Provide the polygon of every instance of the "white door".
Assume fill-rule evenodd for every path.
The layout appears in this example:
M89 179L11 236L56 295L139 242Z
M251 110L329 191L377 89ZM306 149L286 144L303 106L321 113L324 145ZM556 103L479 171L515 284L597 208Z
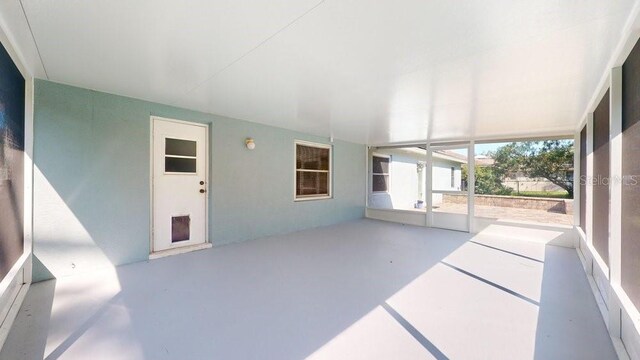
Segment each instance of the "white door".
M179 247L206 243L207 213L207 185L208 181L207 160L207 125L192 124L164 119L152 118L153 148L152 156L153 196L153 215L152 252L160 251Z

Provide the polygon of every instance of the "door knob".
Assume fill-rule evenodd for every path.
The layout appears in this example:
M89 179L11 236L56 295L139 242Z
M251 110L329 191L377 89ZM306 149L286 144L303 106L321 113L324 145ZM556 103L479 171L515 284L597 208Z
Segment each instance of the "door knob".
M204 193L207 191L204 189L200 189L199 191L200 193Z

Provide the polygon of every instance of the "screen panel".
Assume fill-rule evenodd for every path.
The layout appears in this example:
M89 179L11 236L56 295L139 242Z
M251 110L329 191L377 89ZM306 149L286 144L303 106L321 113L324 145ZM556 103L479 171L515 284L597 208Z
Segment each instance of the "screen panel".
M586 235L586 188L587 160L587 130L585 125L580 133L580 179L579 183L580 189L580 199L579 203L580 219L580 227Z
M593 140L594 147L593 154L593 162L594 170L593 177L593 224L592 228L593 234L592 238L594 247L600 255L604 262L608 265L609 211L609 155L610 151L609 146L609 128L610 124L609 105L609 91L608 89L603 98L595 110L593 116L594 129Z
M624 64L622 70L622 166L622 220L621 246L622 250L621 259L621 282L623 288L636 307L640 307L640 256L640 155L640 47L637 43Z
M24 135L25 81L17 68L4 48L0 44L0 278L2 280L23 252L24 174Z
M417 145L382 147L371 147L368 154L369 158L368 199L369 208L383 209L406 210L426 213L426 167L427 157L426 144L415 144Z

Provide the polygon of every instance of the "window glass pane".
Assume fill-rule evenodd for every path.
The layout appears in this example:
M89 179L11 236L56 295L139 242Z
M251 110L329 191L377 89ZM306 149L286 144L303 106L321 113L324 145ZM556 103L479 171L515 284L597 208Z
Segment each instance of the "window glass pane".
M299 169L322 170L329 170L330 149L326 148L320 148L309 146L302 145L298 144L296 147L296 168Z
M593 140L594 147L593 166L594 171L593 194L593 220L592 233L593 245L605 263L608 264L609 204L609 125L610 121L609 116L609 91L607 91L599 104L596 108L593 114L594 133Z
M328 195L329 184L328 183L328 172L317 172L297 171L296 184L296 196L323 195Z
M196 173L196 159L188 158L176 158L167 156L165 159L165 172L193 173Z
M180 139L166 138L165 141L165 155L188 156L196 157L196 141L184 140Z
M622 68L622 176L622 198L621 271L621 282L624 290L636 307L640 308L640 203L640 74L640 42L637 42Z
M377 192L387 192L388 190L389 175L375 175L374 173L373 178L372 187L372 191Z
M391 160L387 157L382 157L373 155L373 161L372 172L380 174L385 173L389 173L389 160Z
M189 240L190 238L190 216L177 216L172 218L172 243Z

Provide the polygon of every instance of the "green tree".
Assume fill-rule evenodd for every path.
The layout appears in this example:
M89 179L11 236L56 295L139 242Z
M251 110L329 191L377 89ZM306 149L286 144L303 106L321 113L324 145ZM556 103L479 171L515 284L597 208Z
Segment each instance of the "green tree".
M513 176L519 173L530 178L544 178L556 185L567 191L569 197L573 198L573 177L566 175L571 173L573 164L574 153L573 150L573 141L569 140L547 140L545 141L525 142L513 143L500 147L496 151L489 154L495 161L493 168L495 175L502 179L507 176Z
M513 191L511 188L507 187L502 184L501 177L496 174L493 166L475 166L475 193L485 195L511 195ZM462 174L463 179L468 179L467 174L467 167L463 165Z

